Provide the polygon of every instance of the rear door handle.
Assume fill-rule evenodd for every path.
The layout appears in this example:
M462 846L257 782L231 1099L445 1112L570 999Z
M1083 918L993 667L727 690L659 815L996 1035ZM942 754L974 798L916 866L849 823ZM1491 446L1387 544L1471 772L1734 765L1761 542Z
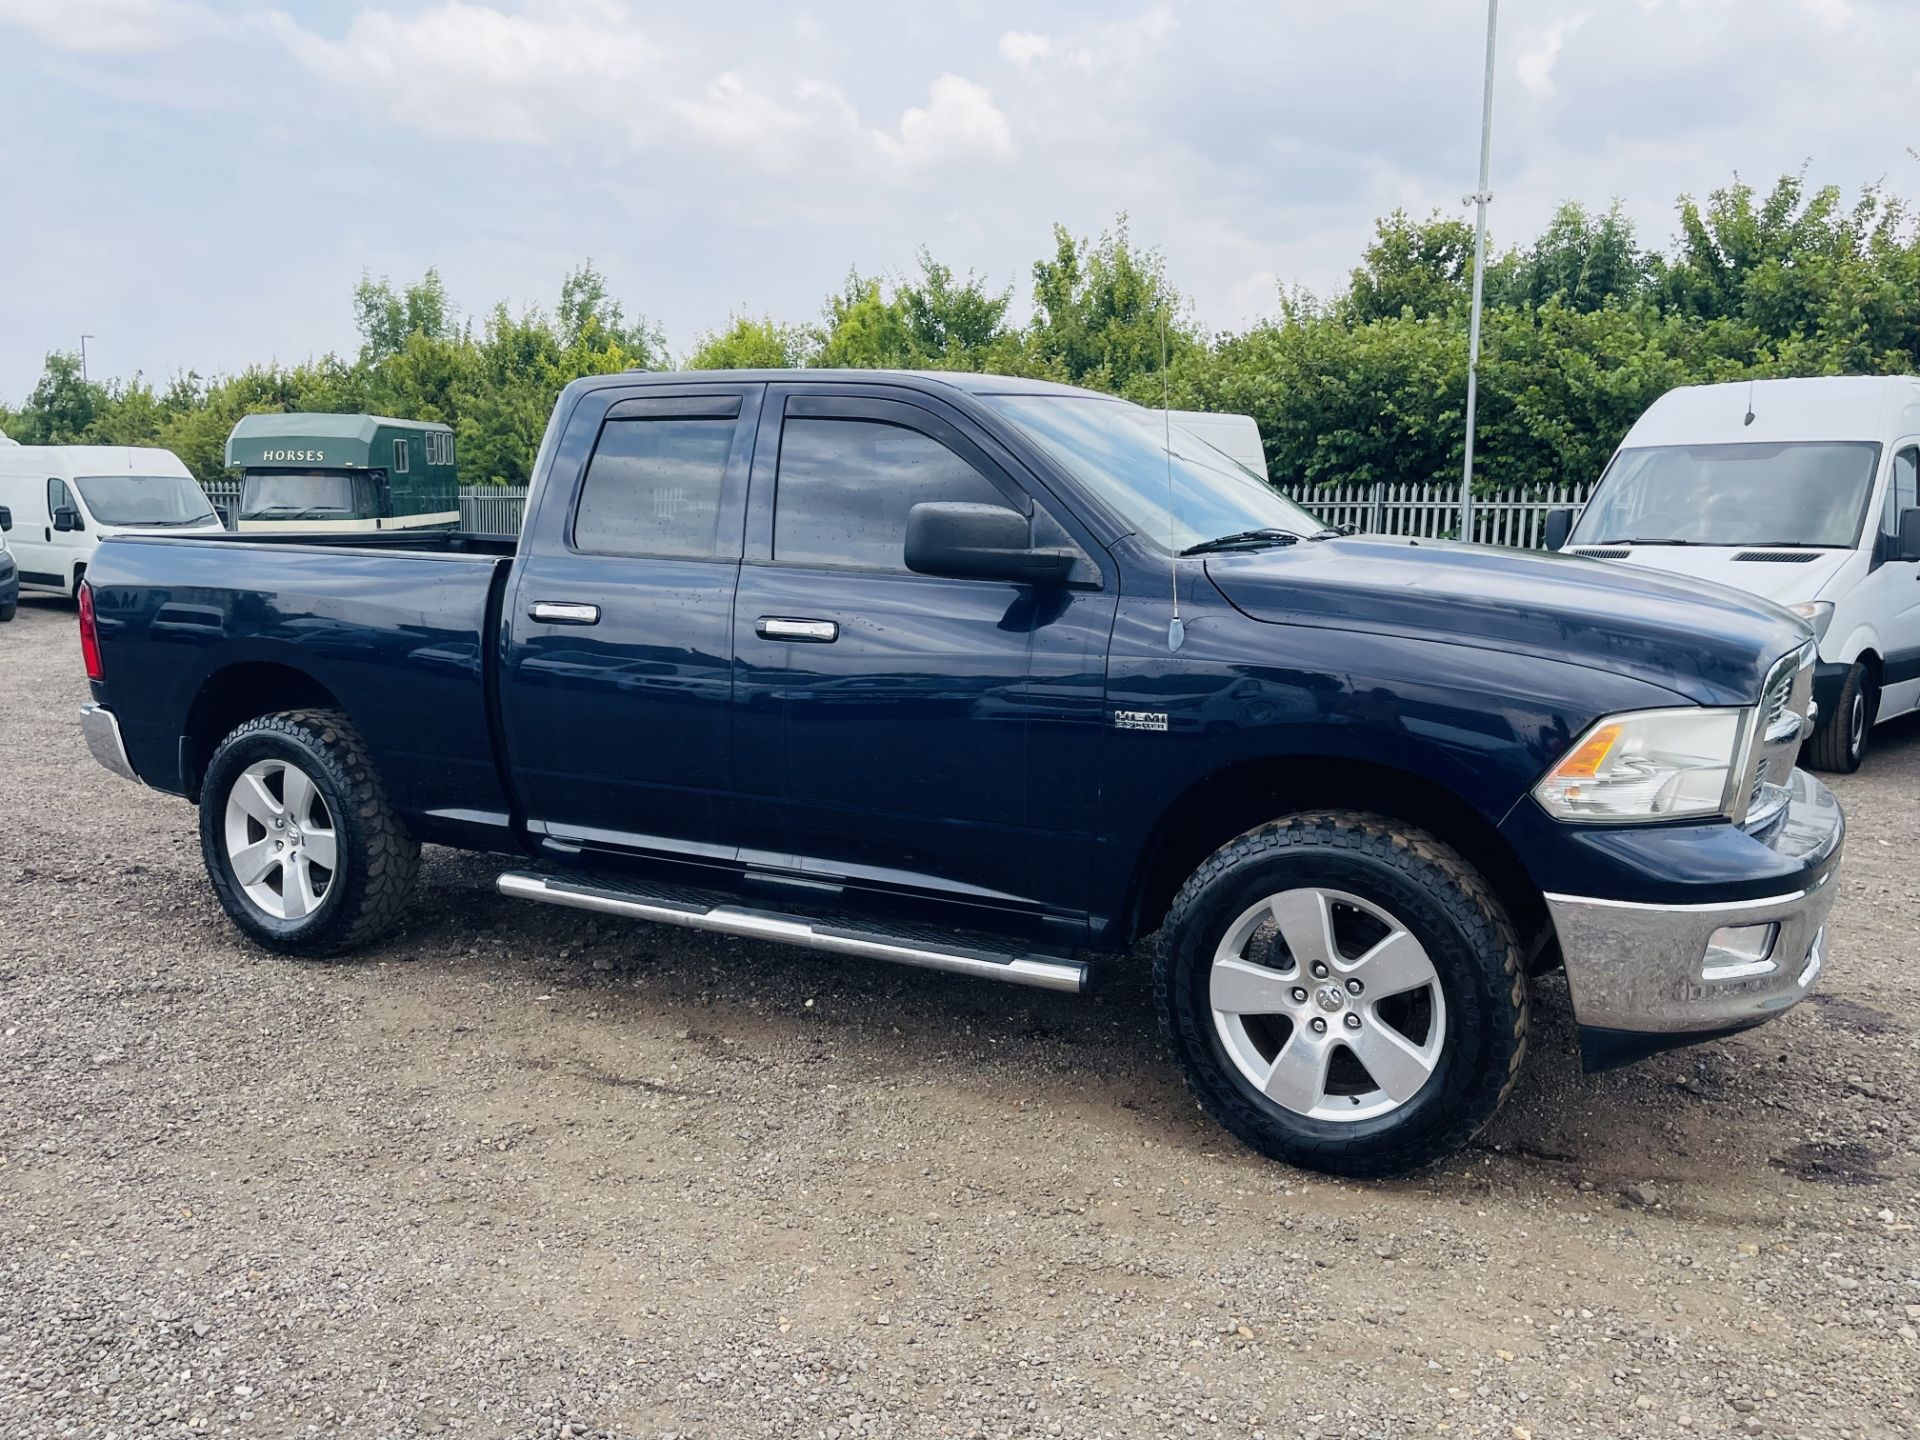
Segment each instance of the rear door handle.
M838 622L825 620L762 616L756 623L757 634L765 639L820 643L832 643L838 638Z
M586 626L596 625L600 617L600 608L593 604L568 602L535 602L528 607L528 618L541 623Z

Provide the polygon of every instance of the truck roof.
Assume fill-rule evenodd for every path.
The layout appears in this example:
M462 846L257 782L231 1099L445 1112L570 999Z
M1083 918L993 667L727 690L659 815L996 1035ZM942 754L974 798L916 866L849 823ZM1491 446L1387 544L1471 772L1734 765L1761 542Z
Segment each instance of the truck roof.
M1893 439L1920 433L1920 378L1909 376L1879 377L1855 376L1755 380L1676 388L1658 398L1629 430L1621 448L1692 444Z
M708 383L832 383L863 384L909 381L917 388L947 388L978 394L1037 394L1074 395L1105 400L1120 399L1110 394L1046 380L974 372L884 369L819 369L751 369L662 372L628 372L579 378L569 388L595 389L612 384L628 385Z

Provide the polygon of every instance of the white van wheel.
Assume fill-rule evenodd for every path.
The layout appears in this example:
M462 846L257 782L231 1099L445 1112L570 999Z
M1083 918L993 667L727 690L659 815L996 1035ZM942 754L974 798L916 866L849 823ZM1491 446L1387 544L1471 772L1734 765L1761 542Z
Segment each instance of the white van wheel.
M1871 674L1864 664L1856 661L1850 668L1831 712L1821 716L1815 735L1805 748L1806 759L1814 768L1837 773L1851 773L1858 769L1870 744L1872 729L1877 717L1878 693Z

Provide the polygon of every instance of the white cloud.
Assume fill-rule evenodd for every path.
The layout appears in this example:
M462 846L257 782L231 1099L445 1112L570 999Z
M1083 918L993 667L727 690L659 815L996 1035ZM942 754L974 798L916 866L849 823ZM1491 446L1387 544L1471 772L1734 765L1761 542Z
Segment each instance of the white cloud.
M1843 28L1855 18L1854 8L1850 0L1799 0L1800 7L1830 28Z
M881 153L914 167L947 160L977 157L1008 159L1015 149L1009 122L985 88L952 74L943 74L931 84L928 106L910 108L903 113L896 133L876 135Z
M1115 67L1140 65L1160 55L1179 23L1170 4L1161 3L1129 19L1098 24L1087 28L1067 57L1068 63L1090 73Z
M1001 35L998 44L999 54L1012 64L1024 68L1052 54L1052 41L1047 35L1033 32L1021 31L1009 31Z
M1550 98L1556 91L1553 71L1569 37L1583 26L1588 18L1584 12L1557 22L1550 26L1539 45L1518 55L1515 62L1516 70L1525 88L1537 98Z
M409 15L382 9L362 9L335 40L275 12L267 22L294 60L333 93L344 95L368 112L430 136L539 146L610 132L637 149L690 142L730 153L765 170L786 170L834 160L873 163L898 172L972 156L1009 156L1013 149L1010 125L985 89L952 74L933 80L926 105L906 109L893 129L864 126L855 107L838 86L800 75L793 65L708 69L690 46L643 27L626 0L551 0L523 11L507 11L481 0L444 0Z
M220 17L208 7L193 0L0 0L0 26L18 26L55 49L80 53L104 54L149 52L174 47L220 26Z

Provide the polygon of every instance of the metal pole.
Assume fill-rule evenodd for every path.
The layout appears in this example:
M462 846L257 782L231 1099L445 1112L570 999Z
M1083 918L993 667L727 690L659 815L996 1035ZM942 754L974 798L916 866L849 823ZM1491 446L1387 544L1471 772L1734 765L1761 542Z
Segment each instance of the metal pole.
M1477 375L1480 341L1484 274L1487 206L1491 198L1489 187L1498 0L1488 0L1487 36L1478 191L1470 198L1477 208L1477 218L1472 287L1463 474L1460 504L1460 539L1472 541L1473 504L1472 489L1477 397Z
M95 337L89 334L83 334L80 338L80 351L83 385L88 383L88 374L86 348L87 341Z

